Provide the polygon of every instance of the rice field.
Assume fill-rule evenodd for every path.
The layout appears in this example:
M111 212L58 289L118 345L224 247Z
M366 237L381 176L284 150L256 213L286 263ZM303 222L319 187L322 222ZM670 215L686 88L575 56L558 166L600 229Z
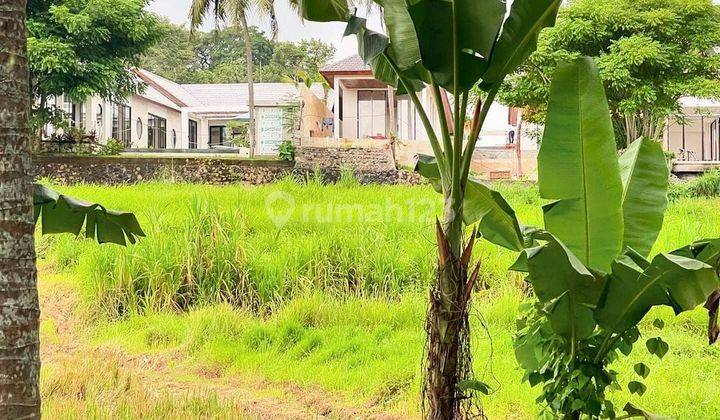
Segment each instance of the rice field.
M62 192L136 213L148 236L128 249L65 236L42 237L37 245L45 264L51 264L77 288L89 319L83 333L94 346L116 348L138 355L170 355L182 369L211 371L222 377L243 377L324 389L350 403L370 404L390 413L413 416L419 412L420 367L424 341L423 326L427 286L433 277L434 249L433 217L442 213L439 197L429 186L360 186L347 176L337 184L327 185L312 181L304 185L289 179L265 187L213 186L155 183L116 187L81 186L57 187ZM511 341L518 304L524 299L519 276L505 271L515 258L512 253L482 243L474 252L482 261L482 279L489 287L476 295L473 313L475 375L492 385L493 393L481 400L489 418L532 418L537 414L536 391L520 382L521 374L515 363ZM629 400L651 411L677 418L720 418L720 385L714 380L720 372L720 347L708 347L705 341L706 314L700 309L677 318L661 309L650 315L666 320L662 334L672 349L662 362L640 350L619 365L621 376L629 378L633 363L644 361L652 371L648 392L640 398L620 391L611 396L619 407ZM672 202L655 251L665 251L699 238L720 235L720 199L680 198ZM524 224L539 225L541 221L540 199L534 187L521 184L498 184ZM189 407L208 405L221 414L228 405L222 402L190 402ZM642 330L647 335L659 334L649 322Z

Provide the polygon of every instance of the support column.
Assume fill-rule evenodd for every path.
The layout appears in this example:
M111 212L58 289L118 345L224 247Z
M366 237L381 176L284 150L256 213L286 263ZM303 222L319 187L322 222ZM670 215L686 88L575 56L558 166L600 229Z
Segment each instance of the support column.
M340 124L340 111L341 107L340 100L340 79L337 77L335 77L334 82L334 91L333 95L334 95L333 132L333 136L336 140L340 138L340 134L341 129Z

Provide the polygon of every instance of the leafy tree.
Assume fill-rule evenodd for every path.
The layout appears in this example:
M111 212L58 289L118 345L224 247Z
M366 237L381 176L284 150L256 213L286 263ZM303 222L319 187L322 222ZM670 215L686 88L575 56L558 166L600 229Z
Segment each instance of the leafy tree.
M546 111L551 76L560 62L583 55L593 57L598 65L607 93L619 147L623 148L639 137L660 138L667 118L680 112L678 100L683 94L720 99L720 5L713 5L712 0L573 0L565 7L561 8L556 26L542 33L537 50L508 82L500 97L505 103L530 109L533 120L542 121Z
M245 49L245 39L235 28L227 27L204 33L198 33L199 42L196 48L196 52L203 69L212 69L216 66L222 63L242 61L244 65L246 58ZM252 26L247 29L251 40L252 50L253 64L257 66L263 66L269 63L273 54L274 49L274 45L273 41L267 38L264 32Z
M640 336L639 324L653 307L664 306L672 308L676 314L693 309L706 301L710 314L709 339L716 339L717 304L710 295L720 286L717 269L720 265L720 239L702 240L670 252L648 257L661 229L667 204L668 168L659 142L644 138L634 141L618 160L609 108L597 69L591 58L585 57L558 66L551 85L546 126L538 160L540 197L553 201L543 207L545 229L525 227L522 238L525 248L511 269L526 273L536 300L524 306L515 341L515 354L531 386L542 384L540 402L545 402L552 417L569 419L590 418L616 418L616 409L606 395L607 388L622 389L618 375L610 366L620 358L630 355ZM637 376L626 385L631 394L642 395L648 387L642 382L651 372L646 365L639 363L633 366ZM657 335L644 342L649 353L661 358L668 352L668 345ZM631 404L624 407L628 417L659 418ZM486 234L488 240L502 246L508 246ZM662 320L654 323L656 329L662 329Z
M315 81L321 82L323 79L319 72L320 68L328 62L335 55L335 49L332 45L316 39L304 40L297 43L287 42L279 42L275 44L273 54L269 64L262 68L262 74L263 80L272 81L286 81L290 80L297 82L305 76Z
M39 0L28 2L27 9L28 49L31 91L38 100L38 105L33 108L35 127L40 126L55 113L47 104L48 97L65 94L76 100L82 100L93 94L110 99L123 97L137 91L141 86L129 69L139 64L139 58L162 34L157 18L145 10L146 0Z
M345 35L356 34L360 56L372 68L375 78L398 88L398 94L408 94L415 105L433 148L434 158L418 162L424 173L431 172L434 185L445 199L444 222L437 222L436 233L439 255L436 280L432 286L426 326L428 337L424 392L427 417L433 419L454 419L468 416L471 412L470 393L487 393L487 386L473 378L469 341L469 309L471 293L479 274L479 264L470 264L474 240L465 241L465 227L479 221L486 236L494 237L516 250L521 250L520 229L507 204L498 193L469 177L470 164L478 137L491 105L507 74L516 70L536 47L538 33L542 28L553 25L561 0L515 0L507 15L506 2L499 0L466 1L412 0L379 0L375 2L381 10L388 36L367 29L365 20L348 13L348 4L343 0L306 0L299 3L301 14L307 19L317 21L347 21ZM446 115L441 92L447 90L453 97L452 121L440 117L440 129L433 128L427 112L416 93L427 86L433 91L436 115ZM466 140L463 136L470 92L477 85L487 96L475 103L470 133Z
M162 30L162 35L158 41L141 56L139 66L178 83L195 83L195 74L203 68L197 57L197 46L198 40L192 36L187 28L172 23L164 19L160 23Z

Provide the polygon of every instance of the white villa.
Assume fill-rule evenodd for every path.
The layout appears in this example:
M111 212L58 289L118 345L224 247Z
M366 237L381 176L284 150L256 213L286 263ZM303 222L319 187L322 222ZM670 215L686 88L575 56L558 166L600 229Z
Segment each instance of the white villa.
M172 149L188 151L218 148L230 145L226 140L226 125L233 120L248 120L248 95L247 84L179 84L140 68L134 72L146 85L144 92L133 95L122 103L108 101L95 96L88 98L84 103L74 103L61 97L56 99L56 106L61 107L70 115L71 125L82 128L88 133L93 133L101 144L112 138L120 141L129 149ZM314 84L310 89L290 83L255 83L255 116L257 127L257 153L271 155L276 153L278 143L290 136L283 116L290 108L302 106L305 102L323 100L325 95L321 84ZM312 127L304 127L308 134Z

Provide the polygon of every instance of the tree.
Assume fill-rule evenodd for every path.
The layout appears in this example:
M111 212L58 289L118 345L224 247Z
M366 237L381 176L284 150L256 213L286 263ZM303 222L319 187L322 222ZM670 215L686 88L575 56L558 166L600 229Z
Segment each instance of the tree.
M164 36L141 58L141 67L179 83L244 83L247 79L247 69L244 38L237 35L237 30L233 28L220 28L207 33L196 33L192 35L189 29L167 22L162 22ZM305 75L315 81L323 81L318 70L334 56L335 50L332 45L316 39L304 40L297 42L275 42L263 32L254 27L250 27L254 63L258 81L265 82L297 82L300 78L298 74Z
M139 66L173 81L180 83L195 83L195 73L203 69L197 58L197 39L191 36L190 31L186 28L172 23L166 20L161 20L162 35L158 41L141 56Z
M298 82L306 76L314 81L321 82L323 79L319 71L321 67L327 63L335 55L335 47L331 45L316 39L302 40L298 43L284 42L279 42L275 44L273 54L269 64L262 68L263 80L289 81Z
M544 32L540 37L538 49L510 79L500 96L509 105L527 108L535 121L542 122L547 106L550 78L559 62L584 55L593 57L598 65L607 93L619 148L625 148L638 137L660 139L667 118L680 112L678 99L685 95L714 98L720 98L720 5L713 5L712 0L610 0L606 1L574 0L561 9L556 26Z
M48 97L64 94L75 100L83 100L89 95L95 94L107 99L123 98L128 95L137 92L141 85L130 70L139 63L139 57L162 35L161 28L155 15L145 10L146 0L46 0L29 2L27 9L28 45L31 91L38 101L33 110L35 128L42 126L54 113L54 109L47 104Z
M247 13L254 9L269 17L274 35L277 30L273 1L274 0L193 0L190 11L191 23L192 28L196 28L201 25L207 13L211 12L216 20L221 21L228 20L233 27L240 30L244 38L247 72L249 120L248 128L250 143L250 158L254 157L256 137L254 115L254 63L251 33L247 21Z
M398 88L398 94L407 93L415 105L433 148L434 158L421 160L418 169L433 178L433 184L445 198L444 220L435 226L439 255L436 280L431 288L426 330L428 335L424 390L427 417L433 419L454 419L468 416L471 403L469 397L474 391L487 392L487 387L473 378L469 341L469 309L471 293L479 272L479 264L470 265L474 240L465 241L465 227L479 222L485 236L493 237L516 250L522 249L521 229L509 207L499 194L469 177L471 160L480 131L494 99L506 75L514 71L534 51L540 29L553 25L561 0L515 0L507 17L505 1L496 0L468 1L421 0L409 2L402 0L377 0L389 36L367 29L365 20L349 13L346 1L305 0L299 4L303 17L317 21L347 21L345 35L356 34L360 54L377 79ZM437 115L446 115L441 93L445 89L454 97L451 123L440 117L440 128L436 131L416 93L428 85L433 92ZM470 92L476 85L488 95L475 103L470 133L466 140L463 136Z
M242 64L246 64L245 41L244 37L238 37L237 29L231 27L218 29L205 33L200 33L198 37L198 44L196 48L196 52L204 69L212 69L216 66L223 63L242 61ZM275 43L256 27L252 26L248 28L250 36L252 49L253 64L257 66L266 66L270 61L274 51Z
M0 190L0 257L2 268L0 278L0 309L2 314L0 328L0 418L40 418L40 395L38 383L40 369L39 350L39 313L33 232L34 233L29 131L30 89L25 19L26 15L26 5L24 0L0 0L0 102L0 142L4 151L0 155L0 174L4 186Z
M639 323L653 307L668 306L677 314L691 310L707 301L710 316L709 341L717 339L712 294L719 286L720 239L707 239L648 258L662 226L666 207L669 172L661 145L652 139L638 138L618 159L609 108L597 69L591 58L584 57L558 66L551 84L546 126L538 159L540 196L551 202L543 207L545 229L526 227L523 240L526 246L511 269L525 273L535 295L535 301L525 306L515 340L515 355L525 372L524 379L532 385L543 384L539 401L544 401L551 418L617 418L616 409L606 395L607 387L621 388L617 373L609 367L621 357L630 355L640 336ZM637 377L626 385L631 394L642 395L648 388L642 381L651 373L646 365L639 363L634 366ZM644 343L648 351L660 359L668 352L668 345L660 337L652 337ZM629 403L624 408L628 417L659 418ZM655 320L655 328L662 329L662 320ZM487 235L489 241L505 246Z

